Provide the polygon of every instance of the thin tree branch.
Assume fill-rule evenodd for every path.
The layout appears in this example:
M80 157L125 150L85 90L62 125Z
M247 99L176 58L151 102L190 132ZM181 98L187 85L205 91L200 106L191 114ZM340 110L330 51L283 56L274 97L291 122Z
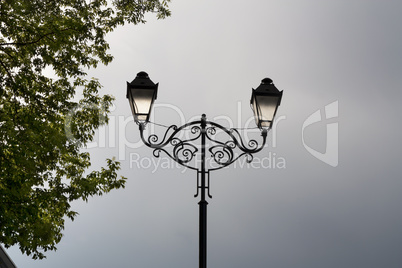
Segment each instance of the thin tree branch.
M5 70L12 81L14 84L14 80L13 77L8 69L3 62L3 61L0 60L0 63L1 65Z
M12 59L15 60L15 57L13 56L8 52L1 47L0 46L0 50L6 54Z
M39 42L43 39L49 36L49 35L53 35L57 33L53 32L50 32L40 37L36 40L29 42L18 42L4 43L0 43L0 46L8 46L12 45L17 46L24 46L34 44ZM75 30L71 28L69 28L59 31L62 32L70 30Z

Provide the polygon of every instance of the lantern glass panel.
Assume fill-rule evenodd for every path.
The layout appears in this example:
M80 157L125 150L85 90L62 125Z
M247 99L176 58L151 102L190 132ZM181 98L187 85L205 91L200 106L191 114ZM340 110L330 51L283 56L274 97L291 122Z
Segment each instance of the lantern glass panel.
M276 111L280 97L279 96L275 96L257 95L253 103L253 107L254 111L257 111L256 116L256 124L261 126L262 127L270 127Z
M134 115L138 121L147 121L148 116L150 112L151 107L153 100L155 90L151 89L147 89L135 88L137 89L132 89L130 90L131 98L131 108Z

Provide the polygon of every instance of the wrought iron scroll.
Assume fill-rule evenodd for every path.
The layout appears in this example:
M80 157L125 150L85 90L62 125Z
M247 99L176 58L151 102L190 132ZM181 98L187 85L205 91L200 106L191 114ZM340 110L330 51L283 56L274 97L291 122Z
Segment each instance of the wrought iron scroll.
M189 165L199 150L197 146L191 142L198 140L203 134L211 143L209 149L212 159L216 165L213 167L208 168L208 170L217 170L230 165L239 159L245 157L247 163L251 163L253 159L253 154L259 152L265 145L267 133L266 129L262 129L262 142L260 146L257 141L253 139L245 143L237 129L227 129L219 124L205 120L206 126L204 135L202 132L201 120L188 123L180 127L173 125L168 128L160 141L158 136L154 134L145 139L143 133L145 128L145 124L140 124L140 130L141 138L147 146L154 149L153 155L159 158L162 152L181 165L194 170L200 170L195 166ZM216 139L217 128L229 136L229 140L224 142ZM185 139L178 138L180 132L187 128L190 128L192 137ZM169 153L165 146L172 146L173 148ZM241 152L236 154L236 148Z
M140 132L142 141L149 147L154 149L153 154L155 157L159 158L162 152L163 152L172 159L183 166L192 169L197 170L197 168L192 166L188 165L194 158L198 150L197 146L196 146L190 142L197 140L201 135L201 128L195 125L200 123L200 121L194 121L196 122L189 123L179 127L175 125L170 126L165 132L161 141L159 141L159 137L155 134L150 135L147 139L144 138L143 133L145 128L145 124L140 124ZM178 137L178 134L184 129L191 126L190 130L193 137L186 139L182 139ZM172 146L171 152L166 151L166 146Z
M249 141L246 145L237 129L227 129L220 125L212 122L207 122L211 126L206 129L206 135L207 139L211 141L213 145L209 149L209 150L214 161L217 165L217 167L211 168L208 170L216 170L228 166L243 157L246 157L246 162L251 163L253 159L253 154L259 152L264 147L266 140L267 132L266 128L262 130L262 134L263 140L261 145L259 146L257 141L253 139ZM217 128L221 130L229 136L229 140L225 142L221 142L215 138ZM235 149L237 148L242 152L235 156Z

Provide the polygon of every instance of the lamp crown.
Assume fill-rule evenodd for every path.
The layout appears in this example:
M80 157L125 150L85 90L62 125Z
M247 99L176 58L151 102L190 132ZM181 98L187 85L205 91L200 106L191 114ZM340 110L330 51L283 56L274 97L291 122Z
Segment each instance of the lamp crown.
M273 82L273 80L269 78L264 78L261 82L261 84L272 84Z
M154 84L150 79L147 73L143 71L142 71L138 73L134 80L130 83L128 83L130 87L138 87L152 89L157 88L158 84Z
M148 74L146 72L142 71L137 74L137 78L149 78Z
M272 79L268 78L265 78L261 80L261 84L254 90L256 93L265 94L279 94L279 91L275 86Z

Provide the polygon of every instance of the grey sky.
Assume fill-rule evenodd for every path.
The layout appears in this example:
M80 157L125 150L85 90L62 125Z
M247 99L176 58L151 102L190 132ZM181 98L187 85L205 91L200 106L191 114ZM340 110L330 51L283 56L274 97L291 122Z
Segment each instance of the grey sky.
M7 251L18 267L40 268L89 267L134 267L138 268L175 267L198 267L198 200L194 198L197 174L172 165L164 168L152 164L152 150L146 147L128 148L123 142L139 143L139 131L133 122L123 123L131 114L125 95L125 82L133 80L138 71L147 71L153 81L160 82L157 103L161 106L154 111L155 121L164 124L182 124L178 115L183 113L185 121L197 118L204 112L210 120L222 116L230 118L238 128L244 126L252 116L249 101L252 87L256 88L264 77L270 77L284 94L278 115L281 119L277 127L275 144L270 134L269 146L256 156L256 161L271 161L271 166L264 168L257 164L252 167L235 166L212 173L212 196L208 208L208 267L299 268L334 268L377 267L398 268L402 266L402 198L400 124L401 107L402 33L401 1L352 0L348 1L317 1L310 0L286 1L196 1L182 0L171 3L172 17L159 22L150 15L147 25L125 26L110 35L111 52L115 57L113 64L91 71L90 75L98 77L105 87L104 93L112 93L116 98L116 107L112 115L115 124L107 129L105 146L101 145L102 135L98 135L98 145L91 149L94 168L102 165L105 158L115 156L122 162L121 174L128 177L126 189L112 192L102 197L91 198L88 203L76 202L73 207L81 214L73 223L67 220L65 235L56 253L49 253L46 260L34 261L12 248ZM327 123L339 123L339 165L333 167L317 159L305 149L302 139L302 125L310 115L337 100L339 116L306 127L304 143L321 153L325 152ZM277 168L272 162L285 159L286 168ZM178 108L180 113L173 111L168 104Z

